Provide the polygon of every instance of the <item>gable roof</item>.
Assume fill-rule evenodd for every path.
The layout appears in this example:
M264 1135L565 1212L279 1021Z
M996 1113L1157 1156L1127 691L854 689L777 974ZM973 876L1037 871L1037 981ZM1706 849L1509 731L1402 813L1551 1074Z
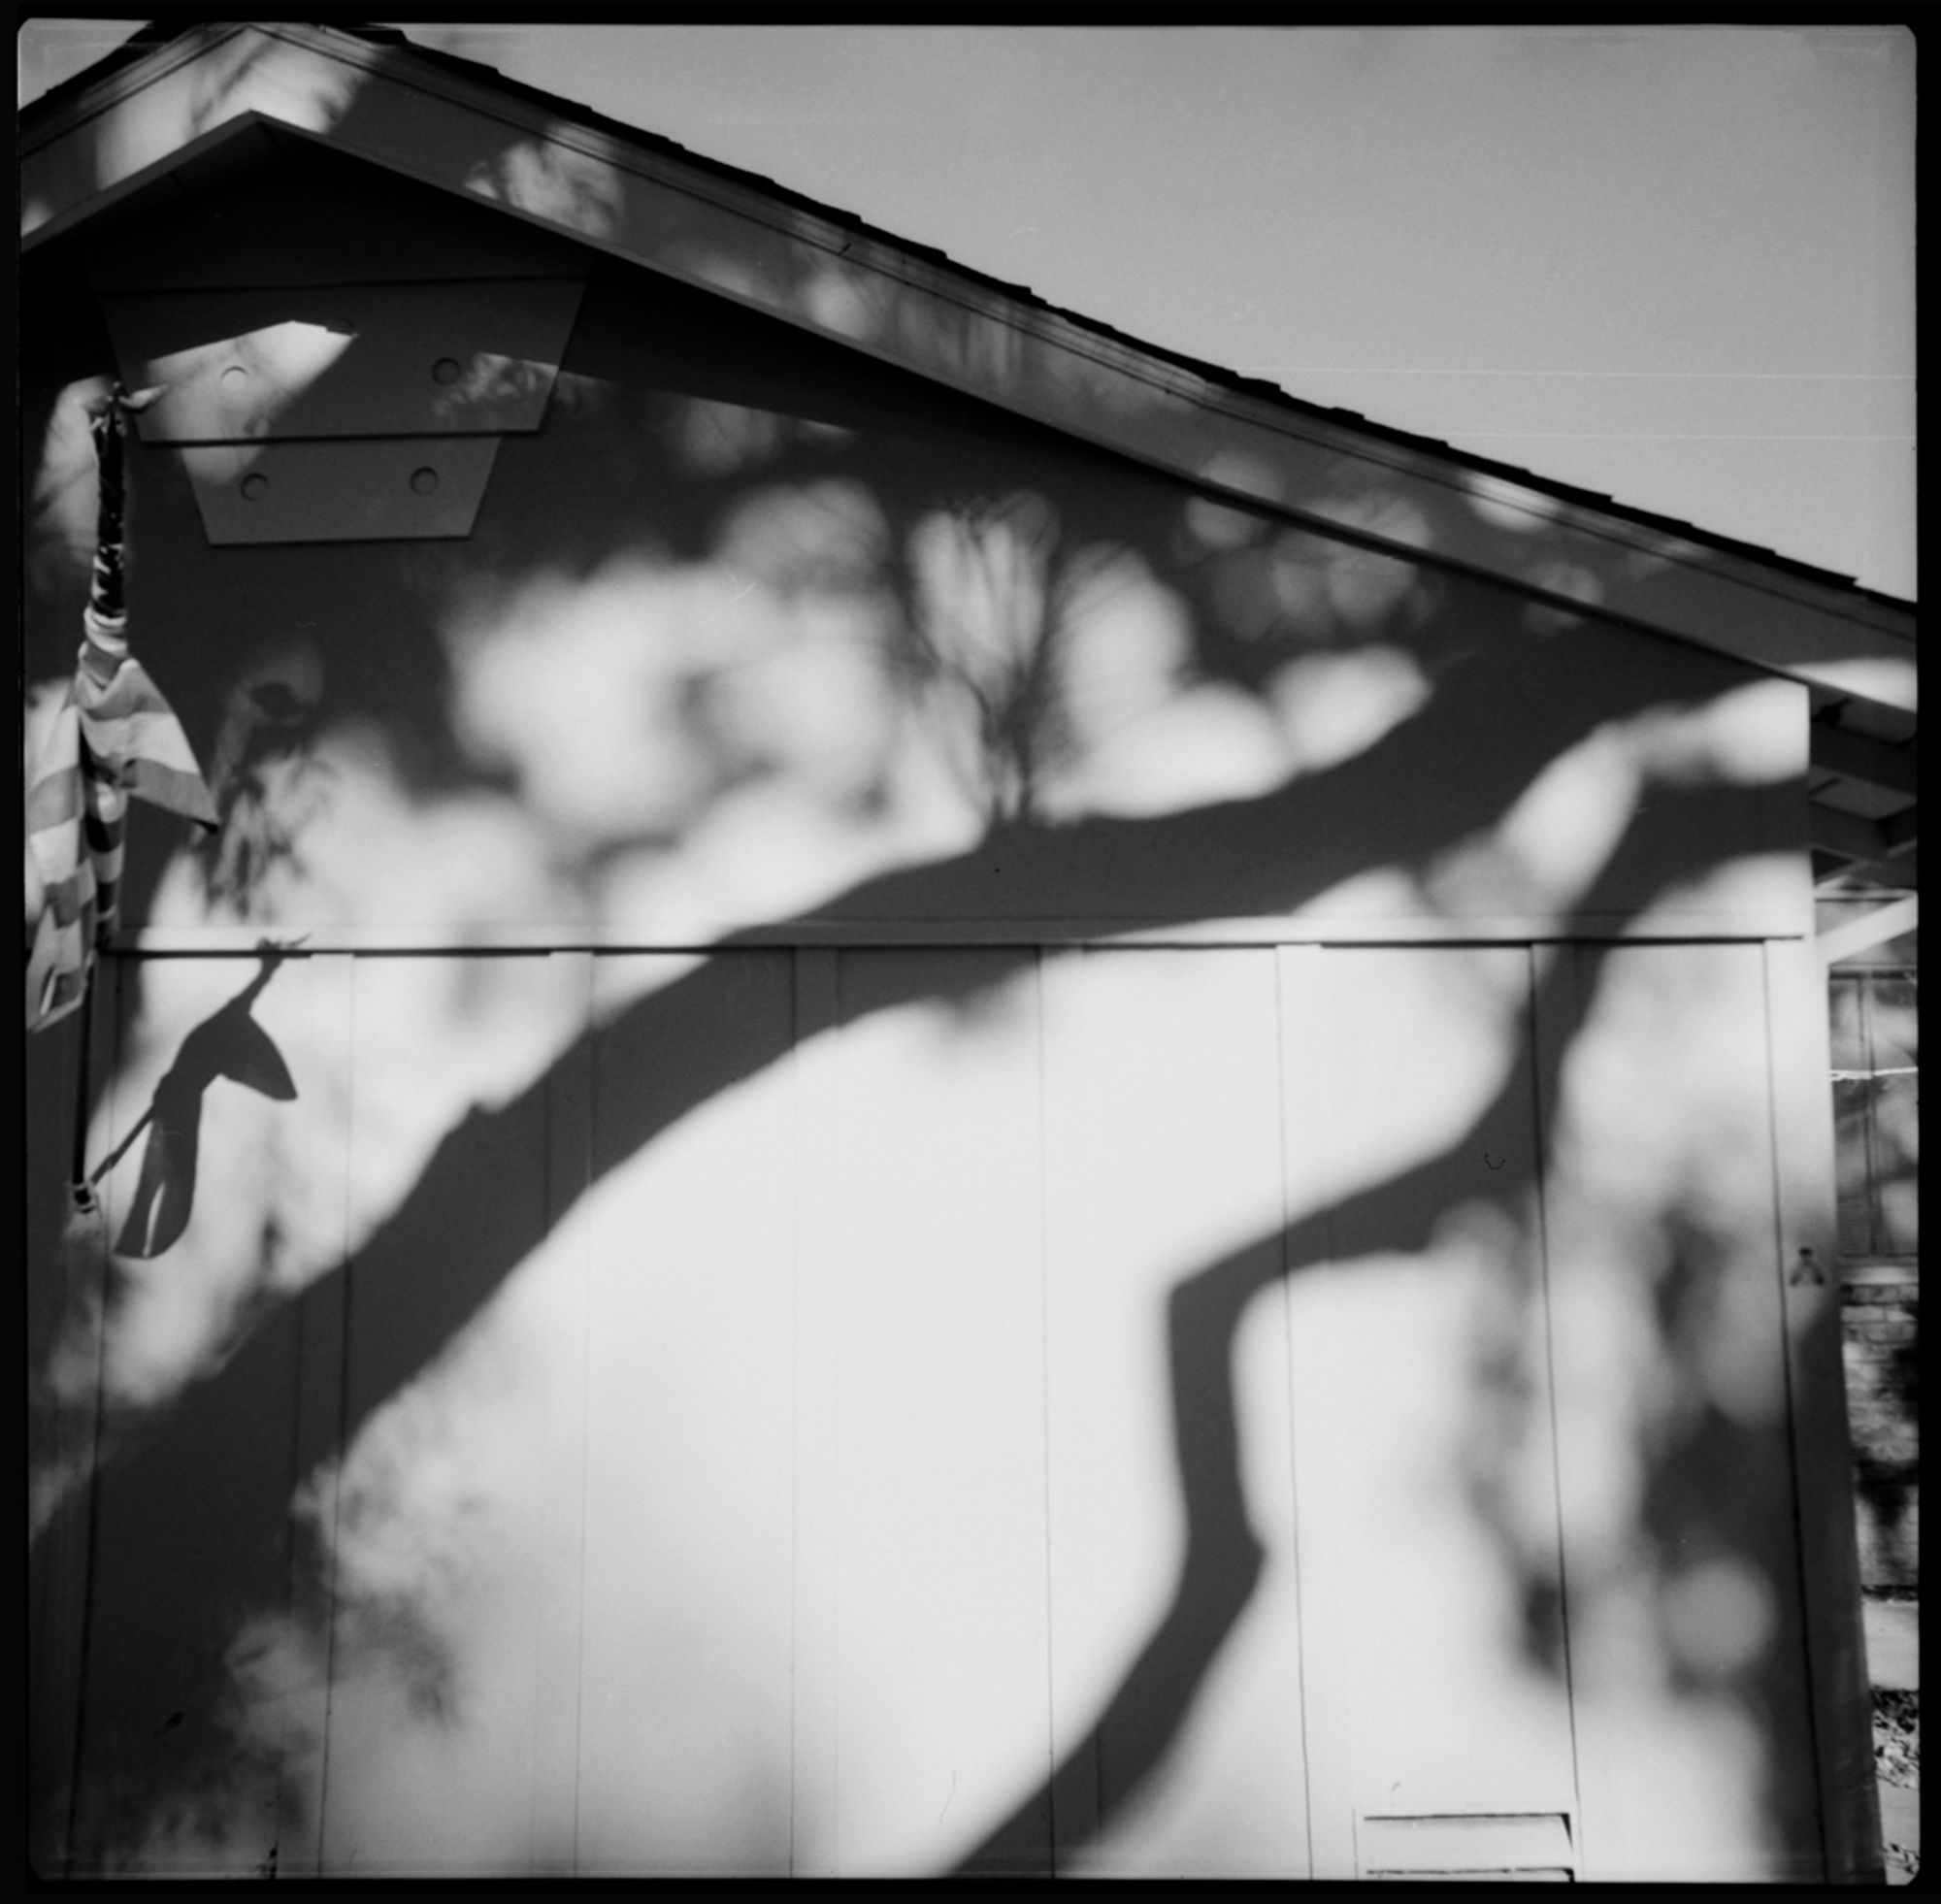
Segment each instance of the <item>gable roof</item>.
M1905 862L1913 844L1914 608L1835 574L1337 410L1133 339L797 193L382 28L200 21L177 31L155 26L36 102L21 117L21 196L26 251L82 224L207 187L296 137L442 188L635 265L673 277L1170 474L1212 500L1414 560L1486 576L1540 601L1698 644L1806 683L1814 701L1816 837L1824 870ZM1401 506L1372 520L1339 515L1332 499L1373 483ZM1434 520L1432 542L1409 525Z

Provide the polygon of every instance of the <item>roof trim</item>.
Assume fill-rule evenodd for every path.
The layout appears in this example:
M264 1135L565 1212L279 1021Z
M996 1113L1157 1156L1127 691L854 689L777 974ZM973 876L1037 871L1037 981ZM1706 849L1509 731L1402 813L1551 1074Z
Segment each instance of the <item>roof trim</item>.
M1124 338L778 187L461 61L348 28L309 25L201 24L130 59L126 49L24 117L22 147L23 248L31 250L223 142L212 135L260 121L494 208L587 246L698 287L1178 477L1234 507L1420 560L1486 575L1530 596L1698 644L1830 693L1911 712L1916 705L1913 608L1832 575L1369 423ZM1369 486L1435 526L1433 547L1332 517L1330 500ZM140 98L144 111L124 115L111 149L90 150L98 121ZM1576 573L1561 592L1552 585L1561 563Z

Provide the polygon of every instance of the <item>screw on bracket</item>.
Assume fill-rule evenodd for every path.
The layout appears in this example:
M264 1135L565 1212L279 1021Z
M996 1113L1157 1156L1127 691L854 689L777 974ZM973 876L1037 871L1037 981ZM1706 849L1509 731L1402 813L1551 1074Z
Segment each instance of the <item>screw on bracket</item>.
M1819 1286L1826 1284L1826 1278L1818 1262L1814 1252L1810 1247L1801 1247L1797 1253L1797 1261L1789 1279L1790 1284L1796 1286L1803 1283Z

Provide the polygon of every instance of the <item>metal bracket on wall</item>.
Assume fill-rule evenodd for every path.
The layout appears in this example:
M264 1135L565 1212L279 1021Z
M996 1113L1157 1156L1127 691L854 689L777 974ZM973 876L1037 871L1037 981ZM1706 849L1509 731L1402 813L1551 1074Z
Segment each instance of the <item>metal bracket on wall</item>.
M471 534L500 444L497 437L378 439L186 446L181 452L212 545L464 538Z
M161 392L138 423L142 443L178 447L213 545L466 537L477 519L501 436L540 429L584 289L582 279L521 279L163 291L107 296L102 303L124 384Z

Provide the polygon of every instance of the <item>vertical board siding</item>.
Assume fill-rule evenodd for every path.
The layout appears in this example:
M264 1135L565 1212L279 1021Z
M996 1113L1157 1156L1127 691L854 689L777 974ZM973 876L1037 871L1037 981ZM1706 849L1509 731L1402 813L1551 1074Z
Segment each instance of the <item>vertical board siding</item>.
M129 1281L100 1365L107 1419L180 1390L156 1435L75 1489L61 1553L90 1557L85 1620L63 1655L77 1678L73 1868L235 1874L1362 1876L1406 1842L1538 1817L1575 1876L1797 1873L1818 1856L1793 1522L1760 947L842 949L289 959L250 1007L299 1085L282 1102L220 1077L207 1089L198 1196L182 1238ZM132 1128L186 1034L249 984L255 961L133 961L95 1155ZM220 1494L187 1502L156 1483L204 1446ZM402 1249L388 1225L431 1182L439 1198ZM111 1225L127 1211L140 1147L109 1178Z
M839 961L838 1301L838 1841L844 1873L874 1876L949 1866L1009 1794L1020 1769L1041 1767L1048 1748L1038 1037L1035 966L1000 952L843 953ZM1019 1851L1022 1869L1045 1869L1047 1845Z
M69 1190L78 1106L92 1087L82 1067L104 1075L115 1056L118 963L100 968L86 1011L102 1029L83 1038L82 1012L26 1045L28 1104L45 1106L42 1117L28 1116L23 1134L26 1233L56 1256L54 1278L28 1277L28 1346L42 1380L28 1392L29 1501L28 1611L33 1643L28 1659L28 1855L38 1872L49 1877L68 1873L78 1853L74 1813L81 1756L89 1595L91 1501L100 1442L102 1323L108 1265L102 1255L77 1247ZM89 1166L112 1141L97 1117L85 1160Z
M1584 1788L1584 1875L1594 1879L1809 1879L1825 1875L1805 1677L1794 1492L1788 1448L1782 1264L1777 1259L1762 955L1758 945L1560 948L1555 995L1537 1029L1555 1081L1545 1192L1560 1407L1559 1449L1578 1748Z
M435 1320L472 1273L487 1229L537 1239L547 1233L550 1159L543 1125L533 1140L504 1141L476 1156L412 1260L352 1258L346 1290L345 1393L352 1437L335 1467L323 1868L332 1873L369 1869L458 1878L529 1868L533 1857L533 1748L547 1689L537 1680L534 1637L542 1597L543 1506L552 1481L538 1458L546 1448L545 1336L522 1297L550 1264L529 1260L501 1297L453 1335ZM550 960L480 961L453 958L357 961L351 1061L353 1226L378 1225L420 1179L450 1130L531 1074L557 1003ZM438 1345L421 1369L399 1359L426 1336Z
M1288 1172L1294 1208L1310 1213L1291 1234L1290 1309L1310 1763L1316 1767L1316 1875L1366 1875L1358 1821L1370 1814L1567 1811L1575 1802L1568 1691L1559 1659L1536 1657L1522 1629L1528 1598L1559 1599L1540 1234L1534 1229L1538 1146L1528 1041L1528 956L1514 947L1451 951L1330 951L1292 966L1284 1045L1292 1104Z
M117 1244L137 1208L163 1208L193 1184L180 1237L151 1258L120 1257L110 1267L95 1395L107 1459L91 1485L74 1489L55 1520L85 1513L89 1560L69 1855L75 1876L119 1865L162 1875L200 1875L212 1866L252 1876L313 1864L324 1666L305 1637L315 1497L301 1492L303 1437L318 1431L336 1407L330 1302L311 1300L310 1288L344 1253L348 1108L341 1093L323 1087L279 1102L236 1081L248 1048L232 1025L191 1059L178 1050L189 1028L214 1022L262 973L256 960L120 965L96 1022L116 1067L87 1142L90 1169L135 1139L102 1180L106 1236ZM279 966L249 1006L249 1018L293 1076L343 1075L350 962L332 958ZM198 1088L163 1096L155 1122L141 1123L168 1073ZM165 1124L175 1138L173 1169L160 1172L154 1133ZM228 1711L213 1711L204 1694L213 1680L232 1689ZM152 1203L140 1187L166 1178L174 1185ZM219 1407L208 1379L219 1364L225 1374Z
M827 1879L841 1871L838 1827L839 1637L839 1416L838 1376L842 1351L840 1216L842 1204L839 1039L839 953L802 949L793 955L795 1044L790 1058L795 1106L792 1198L794 1465L791 1509L793 1619L790 1822L791 1874Z
M1241 1876L1305 1871L1285 1362L1272 1299L1281 1204L1274 953L1265 948L1210 952L1094 950L1044 963L1044 1198L1048 1285L1054 1757L1072 1771L1059 1789L1060 1867L1095 1874ZM1198 1638L1228 1618L1223 1583L1246 1581L1259 1542L1266 1567L1226 1643L1207 1657Z
M1827 1217L1835 1206L1831 1103L1822 1082L1828 1067L1828 1036L1821 1011L1826 973L1812 944L1772 944L1763 948L1772 1067L1776 1257L1788 1268L1782 1293L1789 1348L1789 1416L1801 1526L1839 1526L1849 1512L1853 1487L1840 1315L1841 1287ZM1815 1734L1826 1826L1826 1882L1869 1882L1880 1876L1882 1835L1876 1770L1867 1731L1849 1723L1851 1714L1870 1710L1868 1666L1862 1630L1859 1554L1842 1543L1827 1542L1801 1565Z
M538 1377L542 1424L534 1457L545 1484L538 1509L537 1555L540 1572L534 1639L536 1700L531 1777L531 1871L543 1879L576 1872L585 1642L585 1585L588 1548L589 1362L594 1332L593 1260L586 1250L565 1249L555 1275L556 1324L543 1333ZM567 1222L591 1184L597 1067L590 1039L576 1037L548 1071L547 1214L556 1230ZM553 953L548 961L561 1029L590 1029L594 1014L594 961L588 953Z
M789 1863L791 1594L793 1108L785 1064L717 1095L652 1142L609 1168L547 1249L587 1277L589 1320L583 1396L585 1456L576 1868L582 1875L786 1873ZM684 1027L682 1051L746 1045L787 1054L795 1010L787 954L732 954L733 979L689 1007L709 1017ZM604 1132L638 1118L642 1097L680 1091L676 1054L601 1034L594 1039L595 1154L608 1153ZM597 960L597 1021L674 980L693 961L642 953Z
M336 1469L310 1470L310 1450L335 1445L342 1436L347 1345L346 1280L328 1272L347 1253L354 1116L352 1035L357 965L346 955L332 955L280 968L262 1001L265 1028L281 1027L276 1014L287 1008L288 1034L280 1041L300 1097L277 1114L306 1103L311 1127L283 1133L283 1150L292 1162L284 1180L297 1185L316 1233L302 1257L306 1280L297 1300L297 1383L292 1397L291 1511L299 1518L303 1538L292 1558L289 1591L292 1621L284 1644L282 1773L275 1849L278 1874L306 1875L321 1872L330 1685L328 1649L314 1638L317 1604L328 1607L328 1564L318 1548L334 1540L337 1524Z

